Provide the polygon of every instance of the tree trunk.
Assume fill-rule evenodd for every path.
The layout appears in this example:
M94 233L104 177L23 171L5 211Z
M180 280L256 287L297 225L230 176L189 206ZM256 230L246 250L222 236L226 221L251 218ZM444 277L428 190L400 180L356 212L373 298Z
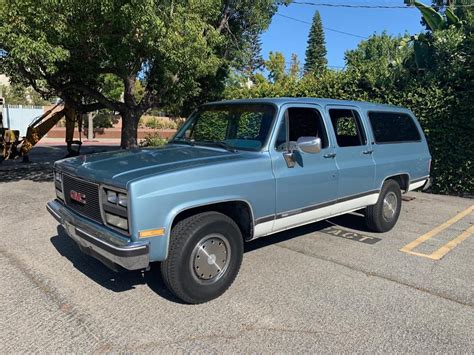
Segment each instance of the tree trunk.
M140 117L138 113L133 110L126 110L125 112L121 112L122 121L121 138L121 149L128 149L132 148L137 147L137 138L138 124Z
M78 114L76 110L74 109L72 105L66 101L64 108L66 125L66 131L65 140L69 147L70 143L74 140L74 132Z

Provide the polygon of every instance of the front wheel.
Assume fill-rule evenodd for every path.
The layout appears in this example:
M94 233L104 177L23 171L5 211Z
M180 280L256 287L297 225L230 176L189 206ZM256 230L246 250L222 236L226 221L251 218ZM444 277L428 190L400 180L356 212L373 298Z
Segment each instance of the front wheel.
M374 205L366 207L365 215L367 226L372 230L376 232L386 232L392 229L395 225L398 219L401 209L401 193L399 184L393 180L386 180L383 185L377 203Z
M243 256L243 239L239 228L233 220L225 215L217 212L205 212L187 218L177 223L171 232L168 258L160 265L163 279L168 288L179 298L185 302L194 304L206 302L218 297L228 289L235 279L240 268Z

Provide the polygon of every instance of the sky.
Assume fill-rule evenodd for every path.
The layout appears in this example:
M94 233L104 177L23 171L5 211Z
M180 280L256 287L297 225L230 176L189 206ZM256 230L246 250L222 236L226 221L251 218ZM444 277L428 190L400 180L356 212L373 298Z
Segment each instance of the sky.
M389 34L395 35L407 33L414 34L419 33L423 28L420 23L421 13L415 8L391 9L376 9L329 7L314 6L293 3L286 7L280 7L267 31L262 36L262 55L267 60L269 51L281 51L289 63L292 53L296 53L302 64L304 63L305 53L310 25L315 11L319 9L324 27L364 37L368 37L373 34L385 31ZM345 64L344 59L344 51L354 49L363 38L351 36L324 29L326 42L328 65L335 68L343 68ZM397 6L404 6L403 0L307 0L307 2L337 4ZM302 23L282 16L289 16L308 23ZM422 0L427 5L432 1Z

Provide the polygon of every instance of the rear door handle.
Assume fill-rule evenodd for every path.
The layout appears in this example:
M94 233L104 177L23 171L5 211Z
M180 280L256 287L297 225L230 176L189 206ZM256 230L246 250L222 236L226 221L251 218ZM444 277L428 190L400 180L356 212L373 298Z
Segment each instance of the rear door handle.
M334 158L336 157L336 153L329 153L327 154L326 154L322 157L327 158Z
M373 152L373 150L366 150L361 153L368 155L366 154L372 154Z

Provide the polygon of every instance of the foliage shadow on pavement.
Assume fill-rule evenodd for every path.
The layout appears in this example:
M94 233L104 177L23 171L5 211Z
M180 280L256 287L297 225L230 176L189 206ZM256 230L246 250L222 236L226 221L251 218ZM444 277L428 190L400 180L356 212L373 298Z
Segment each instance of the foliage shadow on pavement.
M31 163L23 163L21 159L17 159L7 160L0 163L0 183L17 182L15 181L27 180L35 182L49 182L53 181L53 166L55 161L65 158L67 151L66 146L35 146L28 155ZM86 146L81 149L81 154L86 155L110 151L119 149L117 146L98 146Z
M32 166L27 166L23 165L25 166L21 166L8 169L4 169L0 170L0 183L16 182L17 181L27 180L35 182L49 182L53 180L53 174L51 166L38 165Z
M96 259L81 252L79 248L76 244L67 234L62 226L58 226L57 231L57 235L52 237L50 240L52 244L61 255L69 260L76 269L98 284L114 292L123 292L134 289L138 285L146 284L153 291L166 300L177 303L183 303L168 291L162 279L159 264L155 263L151 264L151 270L147 272L137 271L130 271L116 272L111 270Z

